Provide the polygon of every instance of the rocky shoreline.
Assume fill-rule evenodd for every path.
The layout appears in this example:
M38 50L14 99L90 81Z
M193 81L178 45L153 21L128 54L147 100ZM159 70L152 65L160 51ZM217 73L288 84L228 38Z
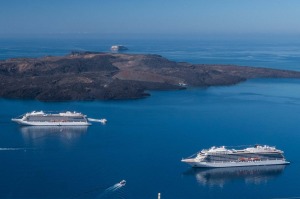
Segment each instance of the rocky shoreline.
M43 101L91 100L130 99L142 98L150 95L145 91L150 90L172 90L183 89L187 87L202 87L226 85L232 85L253 78L300 78L300 72L274 69L229 65L194 64L171 61L159 55L127 54L88 52L74 52L68 55L55 57L51 56L39 58L17 58L0 61L0 97L14 99L35 99Z

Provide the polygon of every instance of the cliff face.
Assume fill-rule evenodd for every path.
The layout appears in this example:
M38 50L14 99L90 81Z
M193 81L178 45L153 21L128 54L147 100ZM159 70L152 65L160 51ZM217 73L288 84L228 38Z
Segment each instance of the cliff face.
M159 90L182 89L187 86L199 86L204 87L208 86L236 84L249 78L273 77L278 78L300 78L300 72L269 69L265 68L245 67L229 65L212 65L181 63L174 62L157 55L116 54L110 53L102 53L86 52L84 53L73 53L69 55L60 57L26 58L9 59L0 62L0 97L26 99L36 99L44 101L63 100L83 100L106 99L129 99L140 98L148 95L144 90Z

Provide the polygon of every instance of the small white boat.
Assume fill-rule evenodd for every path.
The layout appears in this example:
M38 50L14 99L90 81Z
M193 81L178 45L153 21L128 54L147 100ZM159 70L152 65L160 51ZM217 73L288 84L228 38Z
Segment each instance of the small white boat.
M119 185L124 186L126 185L126 181L124 180L123 180L119 182Z
M98 122L104 124L108 123L107 122L107 119L103 118L104 119L100 119L88 118L88 121L94 122Z

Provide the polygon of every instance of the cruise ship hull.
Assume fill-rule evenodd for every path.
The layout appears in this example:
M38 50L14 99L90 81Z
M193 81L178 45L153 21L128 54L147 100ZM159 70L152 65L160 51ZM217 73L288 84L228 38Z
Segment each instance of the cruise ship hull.
M241 162L237 161L227 162L201 162L194 159L183 159L182 162L184 162L192 166L193 167L212 168L216 168L233 167L255 166L275 165L283 165L291 163L283 159L277 160L270 160L252 161L245 161Z
M57 122L41 121L39 122L35 121L33 122L25 121L21 119L12 119L12 121L16 122L21 125L28 126L87 126L91 125L91 123L85 122Z

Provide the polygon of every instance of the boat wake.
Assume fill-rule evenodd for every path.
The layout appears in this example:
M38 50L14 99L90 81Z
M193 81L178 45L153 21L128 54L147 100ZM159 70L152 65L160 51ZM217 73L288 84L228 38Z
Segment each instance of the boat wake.
M0 148L0 151L25 151L29 149L30 148Z
M97 198L101 199L108 198L116 198L115 195L116 191L118 193L119 190L126 185L126 181L124 180L120 181L122 182L117 183L114 185L108 188L99 196ZM117 197L120 198L124 198L122 197Z
M98 195L93 195L95 194L99 191L100 191L101 188L95 188L90 190L71 197L73 199L84 198L84 199L88 198L107 199L114 199L119 198L124 199L126 194L125 194L123 189L122 188L126 185L126 181L124 180L123 180L118 183L117 183L112 186L107 188L102 192Z
M114 185L106 189L104 193L107 192L112 192L117 190L121 188L122 186L118 184Z
M122 181L106 189L105 191L115 191L125 186L126 185L126 181L124 180L122 180Z

